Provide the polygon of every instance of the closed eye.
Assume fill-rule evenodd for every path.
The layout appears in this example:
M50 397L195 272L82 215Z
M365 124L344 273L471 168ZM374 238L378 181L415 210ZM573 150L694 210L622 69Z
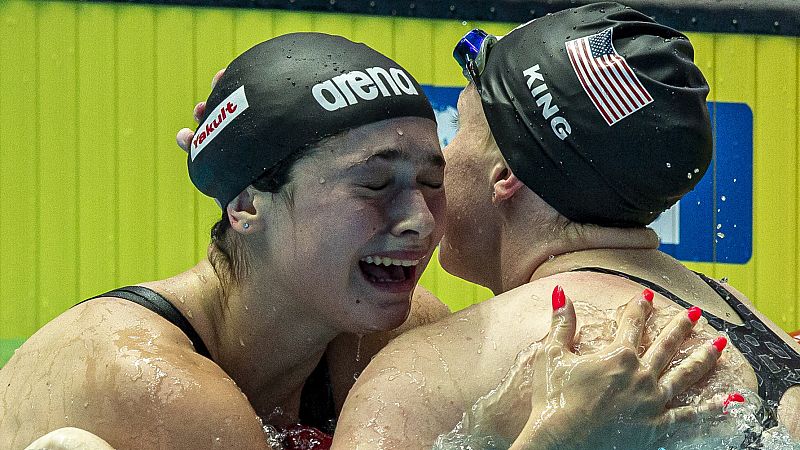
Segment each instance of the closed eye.
M377 182L373 183L369 183L361 185L361 187L363 187L369 190L374 191L378 191L382 190L386 188L390 185L390 181L386 179L386 181Z

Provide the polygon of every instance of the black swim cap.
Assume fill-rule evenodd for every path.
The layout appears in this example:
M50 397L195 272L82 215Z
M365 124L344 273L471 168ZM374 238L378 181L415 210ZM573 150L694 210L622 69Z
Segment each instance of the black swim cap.
M208 98L206 112L191 144L188 164L190 179L200 191L216 199L223 208L258 177L297 150L349 129L392 118L412 116L436 120L432 108L418 83L398 64L366 45L352 42L342 37L318 33L295 33L281 36L256 45L235 59L227 68Z
M656 23L646 15L616 3L599 3L563 11L537 19L517 28L490 48L480 80L480 93L485 114L498 146L512 170L526 185L562 214L573 221L611 226L640 226L648 224L693 188L706 171L712 157L712 135L706 101L709 88L700 70L693 62L693 49L686 36L668 27Z

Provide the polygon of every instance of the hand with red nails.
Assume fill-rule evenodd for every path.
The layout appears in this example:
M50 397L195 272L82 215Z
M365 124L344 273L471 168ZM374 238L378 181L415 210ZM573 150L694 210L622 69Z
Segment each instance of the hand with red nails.
M648 448L661 436L678 426L705 416L719 416L723 410L722 400L708 401L699 406L667 407L670 400L704 376L713 368L724 347L724 338L720 338L696 351L671 370L666 369L699 318L700 309L681 311L660 334L647 351L641 357L637 352L646 322L652 311L653 292L648 290L629 302L624 310L614 342L597 352L586 355L577 355L572 351L576 330L576 318L574 306L560 286L556 286L552 295L553 315L550 332L542 342L534 344L520 354L500 387L477 406L485 418L514 408L514 402L530 401L531 413L526 423L512 423L505 418L487 426L496 435L514 442L511 448L607 448L624 443L629 448ZM726 404L740 400L729 396ZM591 386L591 395L587 395L586 386ZM520 396L518 392L527 392L529 396Z

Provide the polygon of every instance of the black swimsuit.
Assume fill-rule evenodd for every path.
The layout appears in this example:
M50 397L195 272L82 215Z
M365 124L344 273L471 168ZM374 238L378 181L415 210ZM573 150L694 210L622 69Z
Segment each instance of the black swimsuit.
M300 421L305 425L311 426L329 434L333 434L336 422L336 414L331 382L326 358L324 355L317 367L307 380L301 393L301 404L299 414ZM139 286L125 286L85 300L81 303L100 297L114 297L124 299L143 306L159 315L180 329L190 339L197 353L207 358L212 359L207 347L195 330L177 308L161 295L147 288Z
M707 284L732 308L740 315L744 325L733 324L703 310L703 315L714 329L725 332L730 338L731 343L739 350L754 369L758 382L758 394L764 400L760 417L762 425L767 428L777 425L776 408L786 390L800 383L800 355L762 322L747 306L716 281L700 273L695 273ZM589 271L619 276L631 280L660 294L685 308L693 306L657 284L619 271L596 267L585 267L573 271Z

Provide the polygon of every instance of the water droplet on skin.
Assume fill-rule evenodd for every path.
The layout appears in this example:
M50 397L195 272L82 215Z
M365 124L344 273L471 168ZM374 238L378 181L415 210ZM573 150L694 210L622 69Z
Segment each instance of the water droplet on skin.
M400 129L398 129L397 132L398 135L403 136L404 134L404 132Z
M189 309L186 310L188 318L193 318L193 314L191 310Z
M359 334L358 337L357 347L356 352L355 361L358 362L360 361L360 355L361 347L363 336L362 334Z
M242 339L243 338L239 338L239 343L241 347L245 347L245 345Z
M319 183L322 184L324 184L326 182L325 178L320 177L319 179Z

